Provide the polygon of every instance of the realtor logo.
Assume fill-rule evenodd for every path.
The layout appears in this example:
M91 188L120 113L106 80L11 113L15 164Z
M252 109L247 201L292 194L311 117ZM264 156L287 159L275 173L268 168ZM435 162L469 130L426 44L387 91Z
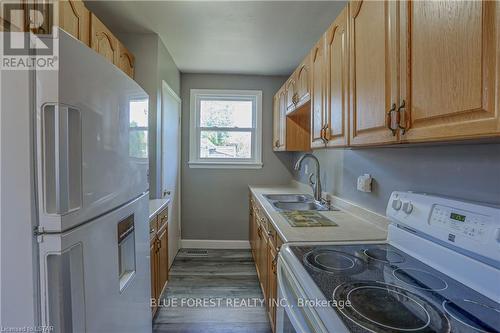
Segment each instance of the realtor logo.
M0 69L20 70L24 69L53 70L57 69L57 39L52 35L53 11L53 3L47 3L41 4L27 2L19 3L2 3L3 30L1 44L2 48L1 53Z

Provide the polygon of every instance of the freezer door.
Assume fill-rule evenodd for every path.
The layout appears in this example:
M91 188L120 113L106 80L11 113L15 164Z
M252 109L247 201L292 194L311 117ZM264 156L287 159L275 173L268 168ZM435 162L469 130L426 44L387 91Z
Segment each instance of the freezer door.
M137 197L148 190L148 96L137 83L100 55L63 31L58 29L58 70L41 70L36 72L37 148L37 179L39 199L40 226L46 231L62 232L102 214Z
M148 194L110 213L63 234L39 235L41 308L42 325L53 326L53 332L135 332L151 332L150 287L149 269Z

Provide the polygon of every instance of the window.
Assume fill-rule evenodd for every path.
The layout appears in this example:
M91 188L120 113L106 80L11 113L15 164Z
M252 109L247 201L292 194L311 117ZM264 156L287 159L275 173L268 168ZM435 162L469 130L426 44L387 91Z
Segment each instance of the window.
M199 168L262 168L261 145L262 141L261 124L261 115L262 91L208 90L192 89L190 99L191 104L190 131L190 167Z
M138 99L129 101L129 156L134 158L143 159L148 159L148 99Z

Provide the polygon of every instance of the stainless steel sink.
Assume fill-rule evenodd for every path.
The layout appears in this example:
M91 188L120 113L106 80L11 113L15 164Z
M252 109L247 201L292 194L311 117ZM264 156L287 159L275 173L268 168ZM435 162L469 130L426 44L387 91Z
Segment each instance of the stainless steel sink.
M320 204L321 203L315 202L285 202L279 201L273 203L274 207L280 210L285 211L297 210L298 211L325 211L329 210L329 208Z
M309 195L299 194L267 194L269 195L264 195L266 198L272 201L287 202L302 202L313 201L313 197Z

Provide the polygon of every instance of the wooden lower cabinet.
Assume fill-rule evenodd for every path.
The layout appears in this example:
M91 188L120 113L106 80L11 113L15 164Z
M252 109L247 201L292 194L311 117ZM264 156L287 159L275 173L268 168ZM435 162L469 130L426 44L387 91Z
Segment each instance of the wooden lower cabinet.
M150 253L151 287L151 297L154 301L152 303L152 310L153 316L156 314L157 308L161 295L165 288L168 281L168 273L169 269L168 256L168 222L165 220L168 219L168 207L167 207L150 221Z
M268 311L271 324L274 333L275 332L276 326L276 312L277 290L277 260L278 252L275 246L269 241L267 252L268 252L268 263L267 261L268 269L268 293L267 297L268 303Z
M277 258L282 241L271 223L264 214L262 209L258 203L250 196L249 223L249 239L259 281L265 301L273 332L275 331L276 317L276 309L275 304L277 296Z
M157 294L159 294L157 290L158 262L158 258L157 251L156 240L154 240L150 242L150 259L151 281L151 298L155 300L157 300L159 295ZM157 306L157 302L155 301L156 302L152 302L152 308L153 316L156 312L158 307Z
M158 279L159 277L158 285L160 289L160 295L163 290L167 282L168 278L168 225L164 225L163 230L159 230L158 241L158 259L159 263L158 272Z

